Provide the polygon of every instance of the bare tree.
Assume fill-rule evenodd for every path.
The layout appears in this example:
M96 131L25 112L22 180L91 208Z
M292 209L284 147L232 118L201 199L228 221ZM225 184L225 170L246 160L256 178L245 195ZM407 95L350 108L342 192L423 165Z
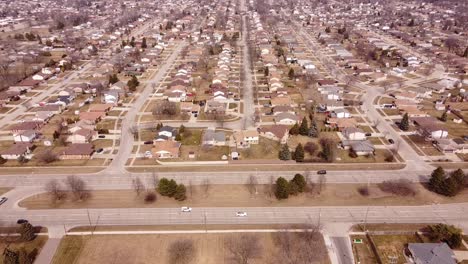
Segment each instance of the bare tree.
M72 175L66 178L66 183L70 190L73 194L77 200L85 200L90 197L89 196L89 192L87 189L86 183L80 178L76 176Z
M169 246L168 251L168 256L169 258L168 263L171 264L186 264L190 263L195 262L195 251L196 253L195 246L193 240L187 239L183 239L185 240L179 240L174 242Z
M190 198L193 198L193 189L194 189L192 181L193 180L189 180L188 187Z
M53 162L57 160L58 160L58 155L56 154L51 150L46 150L41 153L40 153L36 156L40 162L48 164Z
M207 178L205 178L202 182L202 189L204 193L205 197L208 197L209 196L209 192L211 187L210 180Z
M52 198L53 202L64 199L66 197L66 193L60 185L60 184L56 179L52 179L46 183L45 189L49 194Z
M391 83L388 81L383 81L381 84L382 88L383 88L385 93L391 88Z
M257 194L257 186L258 182L257 178L253 175L250 175L247 182L247 187L251 195Z
M277 250L273 252L274 262L271 263L300 264L319 263L323 263L327 256L327 251L324 245L319 225L307 224L303 224L305 225L291 226L295 229L300 229L301 231L297 232L293 232L289 229L287 229L283 232L274 233L273 237Z
M136 177L136 178L132 180L132 186L138 197L140 194L144 189L144 185L139 177Z
M233 236L226 240L225 247L229 251L230 255L229 259L232 263L241 264L247 264L252 263L252 260L261 257L263 253L263 249L260 243L258 234L243 234L239 236Z
M151 178L150 181L151 179L151 184L153 187L153 189L157 189L159 183L159 179L157 174L153 169Z

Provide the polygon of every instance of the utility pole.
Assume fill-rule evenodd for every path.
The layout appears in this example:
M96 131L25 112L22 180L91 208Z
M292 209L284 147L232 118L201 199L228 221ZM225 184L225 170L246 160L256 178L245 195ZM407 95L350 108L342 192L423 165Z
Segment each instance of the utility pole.
M364 227L364 232L367 232L367 221L368 213L370 208L368 206L367 208L365 216Z

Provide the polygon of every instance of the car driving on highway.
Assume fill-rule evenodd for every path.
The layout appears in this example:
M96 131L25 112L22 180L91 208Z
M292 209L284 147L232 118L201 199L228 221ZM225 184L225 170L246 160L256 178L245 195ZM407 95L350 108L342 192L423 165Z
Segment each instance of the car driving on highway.
M6 197L1 197L0 200L0 205L4 203L8 200Z
M247 213L246 212L238 211L240 212L236 212L236 216L239 217L246 217L247 215Z
M187 207L183 206L185 207L181 207L181 212L191 212L192 210L192 208L191 207Z

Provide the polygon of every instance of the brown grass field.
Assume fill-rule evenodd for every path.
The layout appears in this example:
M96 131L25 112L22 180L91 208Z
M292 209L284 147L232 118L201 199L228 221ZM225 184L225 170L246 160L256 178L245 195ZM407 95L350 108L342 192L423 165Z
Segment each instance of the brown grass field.
M83 236L68 236L64 237L60 244L52 263L55 264L70 263L83 264L93 263L108 264L114 263L137 264L148 263L169 264L168 248L173 242L184 239L192 240L195 248L195 253L190 264L213 264L230 263L231 254L226 245L227 240L241 236L243 234L233 233L228 234L185 234L157 235L153 234L143 235L105 235ZM250 262L251 264L278 263L276 260L279 249L276 242L275 233L257 233L261 250L259 257ZM325 253L320 255L318 261L313 263L330 263L327 253ZM322 238L320 237L316 248L320 248L323 252L327 252Z

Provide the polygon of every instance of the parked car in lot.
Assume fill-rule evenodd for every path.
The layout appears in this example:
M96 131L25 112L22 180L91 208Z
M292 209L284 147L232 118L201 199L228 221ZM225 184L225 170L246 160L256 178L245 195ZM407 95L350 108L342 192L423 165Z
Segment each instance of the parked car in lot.
M390 144L394 144L394 140L392 139L388 139L388 141Z
M149 144L153 144L153 141L145 141L144 144L149 145Z
M240 212L236 212L236 216L239 217L246 217L247 215L247 213L242 211L238 211Z
M367 133L364 135L368 137L372 136L372 133Z
M316 174L323 175L327 173L326 170L320 170L316 172L318 173Z
M98 138L105 138L105 135L98 135Z
M9 199L5 197L1 197L0 200L0 205L4 203Z

